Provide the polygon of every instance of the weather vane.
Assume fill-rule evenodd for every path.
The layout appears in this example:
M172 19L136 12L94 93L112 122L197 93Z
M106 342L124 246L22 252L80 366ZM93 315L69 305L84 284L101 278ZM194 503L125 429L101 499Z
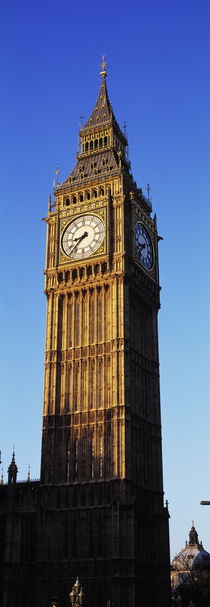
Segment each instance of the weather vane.
M109 67L105 60L105 55L103 55L102 58L102 62L99 67L101 69L102 67L102 71L100 71L100 74L103 78L103 76L107 76L106 68L108 68Z

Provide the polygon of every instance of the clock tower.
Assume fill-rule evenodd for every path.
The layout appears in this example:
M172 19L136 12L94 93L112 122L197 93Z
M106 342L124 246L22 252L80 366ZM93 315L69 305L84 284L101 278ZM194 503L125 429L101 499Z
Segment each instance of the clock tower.
M168 512L163 500L157 313L159 308L158 241L156 218L151 216L151 204L133 179L127 154L127 138L118 125L109 100L106 84L106 64L103 57L100 91L93 112L85 125L81 124L76 165L64 183L55 185L53 205L50 198L47 219L47 242L45 280L45 291L47 298L47 316L41 474L41 484L53 487L65 511L60 538L62 558L68 561L72 579L78 575L86 591L88 603L97 607L110 600L119 607L140 605L147 607L165 607L169 605Z

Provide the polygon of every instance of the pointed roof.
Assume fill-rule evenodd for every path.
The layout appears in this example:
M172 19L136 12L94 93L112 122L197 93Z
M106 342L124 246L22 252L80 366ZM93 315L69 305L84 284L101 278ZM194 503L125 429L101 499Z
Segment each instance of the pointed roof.
M86 130L92 129L110 124L114 127L118 134L123 140L125 145L127 145L127 140L125 136L122 132L118 124L113 111L109 98L106 83L106 78L107 74L105 70L106 65L105 58L103 55L102 70L100 73L102 79L98 97L96 103L92 112L84 127L82 127L80 131L80 135L84 134Z
M18 469L15 460L15 453L13 449L12 459L10 464L8 468L8 482L9 484L17 482L16 481Z
M15 453L13 449L11 464L10 462L10 464L8 468L8 472L9 470L14 471L18 471L18 470L15 460Z
M91 127L95 127L106 122L111 121L114 116L110 101L108 95L106 84L105 76L102 76L102 80L100 89L98 97L95 105L90 117L89 118L84 127L84 129Z

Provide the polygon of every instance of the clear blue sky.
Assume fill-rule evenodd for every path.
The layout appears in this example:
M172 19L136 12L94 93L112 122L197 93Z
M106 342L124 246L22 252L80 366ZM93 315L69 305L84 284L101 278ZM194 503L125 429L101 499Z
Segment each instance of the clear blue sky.
M164 477L165 496L169 501L172 556L183 546L193 519L205 547L210 551L210 509L199 506L200 499L210 499L210 414L209 399L210 338L209 315L210 306L209 185L207 170L209 166L210 136L209 106L210 98L210 6L207 0L109 2L31 1L14 1L1 5L0 42L1 47L0 60L1 94L0 99L1 133L0 153L1 179L1 365L1 428L0 439L5 477L15 442L19 479L26 478L29 461L33 478L39 477L46 303L43 295L46 227L41 218L46 215L48 196L52 192L55 166L60 165L62 181L74 166L80 113L87 119L95 103L100 83L99 66L103 52L109 65L107 83L110 97L119 125L127 122L132 170L138 185L145 189L147 182L151 184L153 209L157 213L159 230L164 239L160 244L160 278L162 286L159 325Z

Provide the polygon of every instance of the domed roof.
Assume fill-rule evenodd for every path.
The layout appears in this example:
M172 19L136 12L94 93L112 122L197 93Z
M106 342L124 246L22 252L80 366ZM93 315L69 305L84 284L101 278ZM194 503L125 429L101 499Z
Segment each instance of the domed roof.
M172 569L178 571L191 570L193 565L194 561L199 554L199 551L197 547L189 547L181 550L174 558L172 562Z
M210 570L210 553L204 550L201 550L195 559L193 563L193 570L197 570L199 569L206 570Z
M194 526L194 522L192 522L192 527L189 534L189 543L186 542L185 548L182 549L174 558L172 562L172 570L177 571L187 571L192 570L195 560L199 556L201 552L207 554L203 548L202 543L199 543L198 536Z

